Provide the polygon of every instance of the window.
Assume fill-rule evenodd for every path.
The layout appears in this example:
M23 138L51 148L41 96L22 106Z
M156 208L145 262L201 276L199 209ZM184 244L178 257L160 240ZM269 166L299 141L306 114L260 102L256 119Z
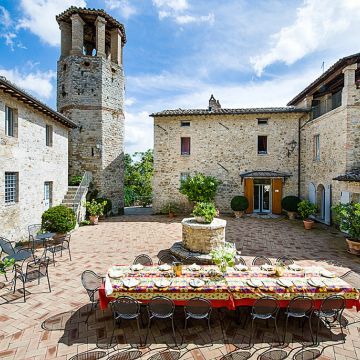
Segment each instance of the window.
M258 121L258 125L267 125L268 123L268 119L266 118L258 118L257 121Z
M267 136L258 136L258 154L267 154Z
M319 159L320 161L320 135L315 135L314 138L314 160L318 161Z
M190 121L181 121L181 127L189 127L190 125Z
M52 146L53 142L53 127L50 125L46 125L46 146Z
M18 201L18 173L14 172L5 172L5 203L14 203Z
M188 172L184 172L180 173L180 182L186 181L186 180L190 175L190 173Z
M190 155L190 137L181 137L181 155Z
M15 112L14 109L11 108L6 106L5 109L5 134L8 136L14 137L16 136L15 127L15 115L14 117Z

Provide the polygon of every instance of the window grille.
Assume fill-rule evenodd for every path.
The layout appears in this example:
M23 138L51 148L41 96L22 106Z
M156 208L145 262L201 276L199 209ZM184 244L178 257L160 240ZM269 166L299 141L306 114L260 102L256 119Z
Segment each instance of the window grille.
M18 201L18 173L12 172L6 172L5 175L5 203L14 203Z

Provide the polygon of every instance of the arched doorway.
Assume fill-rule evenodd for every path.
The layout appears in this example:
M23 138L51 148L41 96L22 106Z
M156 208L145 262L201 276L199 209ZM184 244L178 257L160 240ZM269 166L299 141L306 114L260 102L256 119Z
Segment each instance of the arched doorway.
M325 187L321 184L319 184L317 188L316 195L316 204L318 208L319 212L319 218L322 220L326 219L325 218Z

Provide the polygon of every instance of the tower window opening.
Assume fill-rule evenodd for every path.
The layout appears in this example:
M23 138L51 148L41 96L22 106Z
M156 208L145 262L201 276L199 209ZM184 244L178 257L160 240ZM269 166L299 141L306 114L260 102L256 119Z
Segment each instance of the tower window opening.
M92 146L91 151L91 156L94 157L95 153L94 154L94 149Z
M67 64L64 64L63 67L63 71L66 71L67 67Z

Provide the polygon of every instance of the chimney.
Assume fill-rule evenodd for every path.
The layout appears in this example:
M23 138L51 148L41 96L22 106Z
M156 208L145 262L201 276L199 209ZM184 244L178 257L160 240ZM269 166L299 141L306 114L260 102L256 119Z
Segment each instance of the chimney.
M221 109L221 105L218 99L217 101L212 94L209 100L209 105L208 110L211 111L219 109Z

